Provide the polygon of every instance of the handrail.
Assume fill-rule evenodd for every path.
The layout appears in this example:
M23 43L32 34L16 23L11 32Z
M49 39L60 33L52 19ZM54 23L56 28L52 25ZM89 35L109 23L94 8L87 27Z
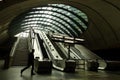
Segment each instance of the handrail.
M20 38L18 37L16 42L14 44L10 52L10 57L13 57L14 53L16 49L16 47L18 43Z
M51 43L49 39L46 35L46 34L42 32L39 34L42 34L42 37L46 45L45 48L47 48L50 53L51 54L53 59L62 59L60 55L59 55L57 51L54 47L52 43ZM55 53L53 56L52 52ZM55 56L55 54L56 54L56 55Z
M40 44L36 44L39 43L39 40L38 38L37 35L35 35L34 43L35 45L33 45L34 49L35 49L34 55L35 57L39 57L39 59L40 61L43 60L43 53L42 53L42 50ZM36 46L36 47L35 47Z
M5 68L9 68L11 65L13 58L14 52L15 54L16 47L18 43L20 38L18 37L16 41L14 43L10 52L10 54L7 60L5 60Z

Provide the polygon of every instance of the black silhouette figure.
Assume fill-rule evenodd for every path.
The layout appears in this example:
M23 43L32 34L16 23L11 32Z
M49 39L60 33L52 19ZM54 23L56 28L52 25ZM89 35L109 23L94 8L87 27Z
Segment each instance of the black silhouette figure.
M28 63L26 67L21 70L21 76L23 72L24 71L30 67L31 66L32 66L31 71L31 75L35 75L34 74L33 70L34 72L34 49L32 49L32 50L28 55Z

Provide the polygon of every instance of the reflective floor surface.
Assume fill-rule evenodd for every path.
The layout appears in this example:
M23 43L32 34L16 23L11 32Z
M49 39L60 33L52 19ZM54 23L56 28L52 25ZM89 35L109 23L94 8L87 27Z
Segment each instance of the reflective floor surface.
M24 67L17 67L19 66L8 68L10 69L3 70L1 65L0 70L0 80L120 80L120 71L113 71L115 72L111 71L113 72L109 71L103 71L99 70L98 72L88 71L80 70L74 73L66 73L58 71L53 69L51 74L38 74L31 76L30 73L30 68L28 69L24 72L22 78L20 75L20 70Z

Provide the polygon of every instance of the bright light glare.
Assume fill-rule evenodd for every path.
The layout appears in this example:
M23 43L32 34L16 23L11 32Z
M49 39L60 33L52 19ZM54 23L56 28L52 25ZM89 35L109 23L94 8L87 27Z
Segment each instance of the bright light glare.
M23 32L16 34L15 37L28 37L28 33L24 32Z

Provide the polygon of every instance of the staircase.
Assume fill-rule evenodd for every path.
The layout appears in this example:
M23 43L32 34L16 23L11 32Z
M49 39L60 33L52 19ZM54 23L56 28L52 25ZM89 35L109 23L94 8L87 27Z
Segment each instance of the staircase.
M13 57L12 66L23 66L27 65L28 53L29 52L28 49L27 38L25 37L20 37L20 39L16 47L16 49Z

